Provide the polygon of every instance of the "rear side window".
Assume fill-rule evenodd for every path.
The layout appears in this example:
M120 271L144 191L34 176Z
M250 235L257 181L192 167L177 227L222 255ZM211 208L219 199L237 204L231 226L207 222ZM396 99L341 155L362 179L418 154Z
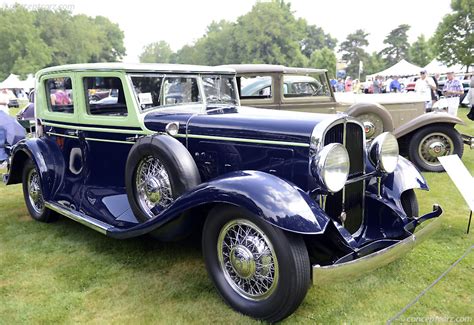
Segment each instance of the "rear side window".
M70 77L59 77L55 78L50 78L45 81L45 86L47 94L48 109L53 112L72 113L74 112L73 100L72 83Z
M121 79L117 77L85 77L83 80L85 90L87 110L89 114L94 115L119 116L126 116L128 115L126 102Z
M197 103L201 102L201 99L196 78L186 77L167 77L163 83L162 91L163 97L162 101L163 105L177 105L182 104Z

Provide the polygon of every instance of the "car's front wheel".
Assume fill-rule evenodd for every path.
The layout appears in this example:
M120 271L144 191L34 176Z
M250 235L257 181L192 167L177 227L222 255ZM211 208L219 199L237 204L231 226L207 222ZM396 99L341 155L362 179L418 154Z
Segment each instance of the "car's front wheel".
M463 154L463 143L462 138L458 131L451 126L447 125L429 125L417 131L410 140L408 153L411 161L421 170L433 172L442 172L444 169L438 159L438 157L456 154L461 158Z
M271 225L245 210L231 206L222 205L213 209L208 216L204 226L202 240L203 252L208 272L220 294L229 305L241 313L266 321L275 322L289 316L299 305L306 295L310 282L310 264L307 250L301 235L285 232Z
M32 160L28 160L25 164L22 177L24 199L25 199L26 206L29 213L33 219L42 222L49 222L53 221L57 219L57 214L45 207L45 203L42 191L41 181L40 176L36 167Z

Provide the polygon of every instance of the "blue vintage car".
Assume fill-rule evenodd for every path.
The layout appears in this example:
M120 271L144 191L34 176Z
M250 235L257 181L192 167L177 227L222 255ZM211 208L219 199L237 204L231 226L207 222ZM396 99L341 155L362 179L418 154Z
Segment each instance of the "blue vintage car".
M180 238L194 231L202 231L202 249L209 275L224 300L236 310L262 320L277 321L290 315L303 300L311 282L325 282L359 275L391 261L410 249L421 238L435 229L435 220L414 235L419 224L440 215L443 211L436 204L428 214L419 217L415 189L428 190L425 179L409 161L399 157L397 141L390 133L382 133L367 148L363 125L344 114L318 114L265 110L240 106L234 69L177 65L86 64L47 68L36 73L36 138L21 141L13 147L9 161L9 173L5 179L7 184L23 183L25 203L33 219L47 223L63 215L111 237L121 239L150 234L164 240ZM96 94L108 94L115 100L99 101Z

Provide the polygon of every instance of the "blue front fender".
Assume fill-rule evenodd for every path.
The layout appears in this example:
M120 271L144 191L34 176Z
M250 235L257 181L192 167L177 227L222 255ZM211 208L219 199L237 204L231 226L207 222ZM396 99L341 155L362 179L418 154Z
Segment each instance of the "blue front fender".
M168 222L187 210L209 203L223 203L241 207L258 216L273 225L290 232L309 234L318 234L324 232L329 220L324 211L303 191L291 183L272 175L257 171L241 171L230 173L206 183L202 184L178 198L173 204L156 217L148 221L127 229L114 227L107 229L107 235L116 238L126 238L138 236L154 230Z

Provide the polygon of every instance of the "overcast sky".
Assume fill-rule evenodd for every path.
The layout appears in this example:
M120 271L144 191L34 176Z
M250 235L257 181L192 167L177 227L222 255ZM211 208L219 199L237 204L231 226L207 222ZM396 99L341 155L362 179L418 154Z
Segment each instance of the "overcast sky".
M157 1L136 0L128 1L123 4L116 1L86 0L77 1L69 0L0 0L0 4L9 5L16 2L32 7L39 6L52 8L61 5L71 8L74 14L82 13L91 16L102 15L117 23L124 32L127 55L123 60L129 62L138 62L138 56L146 44L161 40L167 41L175 51L187 44L191 44L205 33L206 27L214 20L236 21L237 17L249 12L256 1L252 0L205 0L193 1L175 0ZM421 34L431 38L443 16L450 12L450 0L364 0L360 1L350 0L294 0L290 1L296 17L305 18L309 24L320 26L340 42L344 40L348 34L358 29L362 29L369 33L369 52L382 49L385 36L400 24L409 24L411 28L408 33L411 43Z

